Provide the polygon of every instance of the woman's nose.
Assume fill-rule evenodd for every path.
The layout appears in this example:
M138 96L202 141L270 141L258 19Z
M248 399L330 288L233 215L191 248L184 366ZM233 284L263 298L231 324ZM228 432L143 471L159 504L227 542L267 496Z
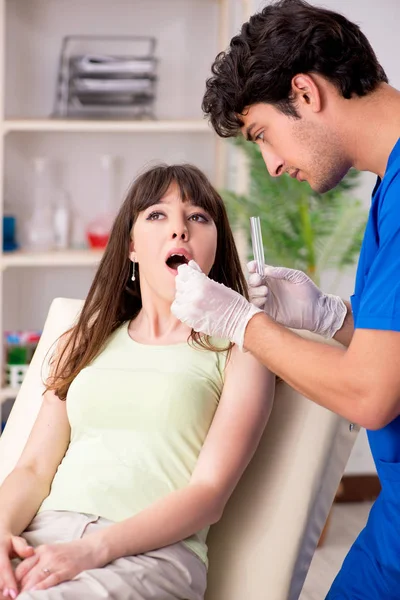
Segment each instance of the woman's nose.
M175 228L175 230L172 236L172 239L179 239L183 241L187 241L188 237L188 231L186 227L181 227L179 228Z

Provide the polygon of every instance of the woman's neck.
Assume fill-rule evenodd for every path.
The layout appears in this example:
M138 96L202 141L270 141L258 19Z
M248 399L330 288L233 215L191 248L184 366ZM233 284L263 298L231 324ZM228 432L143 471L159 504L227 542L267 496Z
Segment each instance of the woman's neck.
M158 311L151 307L144 306L139 313L136 318L131 321L129 325L129 335L136 341L142 343L158 345L165 345L174 344L186 341L191 331L189 327L183 324L170 313Z

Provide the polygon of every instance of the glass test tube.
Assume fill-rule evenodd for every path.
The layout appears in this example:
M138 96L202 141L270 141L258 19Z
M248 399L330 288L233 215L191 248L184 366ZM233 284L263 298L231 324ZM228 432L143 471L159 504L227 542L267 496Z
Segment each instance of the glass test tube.
M250 221L252 242L253 255L256 262L256 270L259 275L264 276L264 251L261 231L260 218L258 217L250 217Z

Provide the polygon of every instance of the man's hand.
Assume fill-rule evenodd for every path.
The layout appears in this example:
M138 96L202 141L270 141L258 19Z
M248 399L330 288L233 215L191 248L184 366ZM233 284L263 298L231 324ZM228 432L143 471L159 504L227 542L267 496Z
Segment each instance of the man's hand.
M227 339L237 344L242 350L245 331L248 321L261 310L257 308L238 293L223 285L208 278L194 261L190 261L188 265L182 265L178 267L178 274L176 278L176 296L171 308L172 313L179 319L196 331L222 339Z
M297 329L305 329L319 334L330 339L341 328L348 309L340 297L323 293L304 272L280 267L274 267L265 265L263 278L255 272L256 268L255 260L247 264L250 273L249 284L249 295L252 302L272 318L287 327Z

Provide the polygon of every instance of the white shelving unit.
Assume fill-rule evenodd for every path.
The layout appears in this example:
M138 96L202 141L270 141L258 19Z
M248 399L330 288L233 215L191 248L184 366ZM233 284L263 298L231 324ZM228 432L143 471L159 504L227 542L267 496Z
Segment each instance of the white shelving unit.
M3 271L8 268L25 267L88 267L97 266L101 259L102 255L102 251L90 250L67 250L65 251L41 252L28 252L18 251L7 253L3 253L1 261L1 268Z
M37 119L21 118L19 119L5 119L2 124L3 135L12 132L43 132L88 133L206 133L212 133L210 126L205 120L184 119L180 120L149 120L145 121L121 120L101 120L57 119Z
M251 0L139 0L129 3L123 0L88 0L83 4L78 0L63 2L54 0L0 0L0 166L2 177L0 189L0 216L2 221L5 198L13 209L16 200L17 215L25 215L29 208L29 176L25 173L28 162L37 154L61 157L67 166L73 193L83 193L76 202L91 215L90 198L95 195L95 176L88 182L83 181L82 164L91 175L95 153L116 151L124 154L127 163L133 158L134 167L126 166L124 188L144 164L151 159L173 161L188 160L203 168L216 186L221 187L226 183L227 163L227 143L216 136L202 116L200 106L204 82L209 73L209 67L217 52L226 47L235 28L235 20L248 17ZM54 98L58 55L63 35L77 33L143 33L149 25L154 29L148 33L160 38L160 62L162 66L159 89L159 120L98 120L58 119L49 117ZM34 328L42 324L51 298L58 295L77 295L73 285L76 279L85 280L87 288L103 253L89 250L73 250L31 254L22 249L12 253L0 253L0 336L7 329L26 327L27 302ZM16 396L17 390L0 387L0 422L2 401ZM3 365L3 344L0 344L0 360ZM78 26L74 15L79 11Z

